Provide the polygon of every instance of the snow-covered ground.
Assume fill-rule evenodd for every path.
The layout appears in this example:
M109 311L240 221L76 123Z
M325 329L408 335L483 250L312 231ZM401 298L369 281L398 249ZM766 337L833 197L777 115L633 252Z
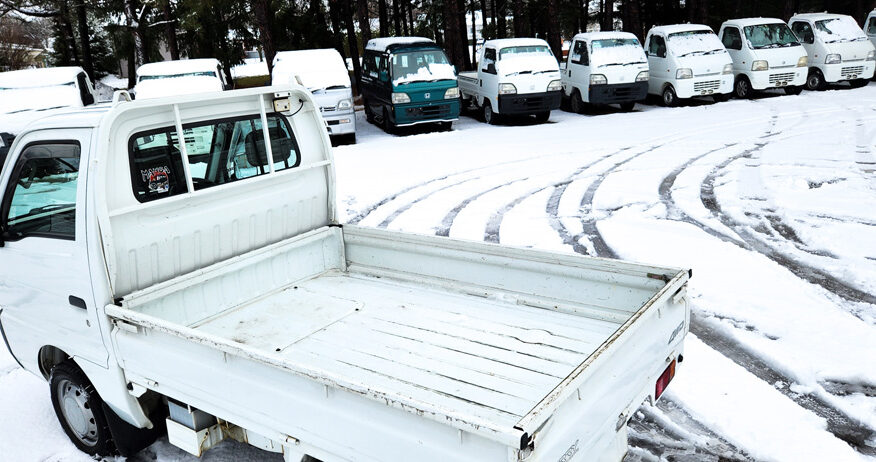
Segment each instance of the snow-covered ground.
M464 116L451 132L390 136L359 119L358 144L335 149L339 209L342 220L371 226L694 268L690 286L692 325L683 360L665 398L655 409L644 405L631 423L629 461L673 460L680 461L876 461L876 82L867 87L677 108L642 106L629 115L606 110L587 116L556 111L548 124L519 123L495 127ZM0 454L12 460L89 460L75 451L56 423L44 382L18 369L5 350L0 356ZM241 444L227 443L204 456L206 460L278 460ZM135 459L139 460L195 460L161 440Z

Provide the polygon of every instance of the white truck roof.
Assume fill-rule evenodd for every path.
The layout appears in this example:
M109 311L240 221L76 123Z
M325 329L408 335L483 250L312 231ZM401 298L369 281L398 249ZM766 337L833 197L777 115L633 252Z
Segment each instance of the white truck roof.
M365 49L382 52L386 52L388 48L394 45L398 45L422 43L429 43L434 44L435 42L430 39L422 37L383 37L369 40Z
M610 31L606 31L602 32L589 32L576 34L573 38L573 40L587 40L585 41L604 39L614 39L618 38L629 39L637 39L635 35L631 33L626 32Z
M714 32L709 26L700 24L679 24L675 25L670 25L656 26L652 28L649 33L660 33L666 35L675 33L705 30Z
M347 68L341 55L334 49L311 49L309 50L283 51L276 54L273 62L272 79L275 83L285 84L296 75L300 77L302 85L309 88L325 88L333 86L340 86L351 87L351 82Z
M751 18L731 19L724 22L724 25L730 25L740 27L744 27L760 25L767 24L786 24L783 20L775 18L766 18L759 17L755 18Z
M83 72L82 68L73 66L68 67L42 68L18 70L0 73L0 88L30 88L50 86L70 84L75 82L79 73Z
M520 46L538 46L540 45L547 46L547 42L544 40L536 38L508 38L504 39L494 39L485 41L483 46L491 46L499 49L507 47Z
M218 60L214 58L200 58L157 62L145 64L137 69L137 76L155 76L181 74L196 72L200 72L215 71L220 64Z

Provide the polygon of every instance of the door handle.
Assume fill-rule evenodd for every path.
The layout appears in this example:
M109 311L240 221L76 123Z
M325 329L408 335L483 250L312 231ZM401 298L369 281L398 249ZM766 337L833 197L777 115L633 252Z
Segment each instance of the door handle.
M71 295L68 298L68 300L69 304L75 307L87 310L87 306L85 301L81 298Z

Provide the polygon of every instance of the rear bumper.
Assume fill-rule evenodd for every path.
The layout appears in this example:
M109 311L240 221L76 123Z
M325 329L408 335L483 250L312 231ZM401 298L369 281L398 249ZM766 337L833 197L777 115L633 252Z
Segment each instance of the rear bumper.
M709 96L717 94L728 94L732 92L734 80L732 74L723 75L719 75L696 77L692 79L687 79L677 80L673 82L677 97L681 99L691 98L701 96Z
M825 81L830 83L860 79L871 79L874 75L874 69L876 69L876 62L872 61L865 61L850 62L819 66L824 76Z
M756 90L760 90L793 86L800 86L804 85L807 77L807 69L800 67L793 67L766 71L754 71L749 74L752 88Z
M498 113L512 115L533 114L546 112L558 109L561 103L562 91L547 92L526 94L498 95Z
M356 130L355 123L355 111L350 111L346 113L327 115L323 115L326 122L329 135L333 136L338 135L354 134Z
M454 98L426 103L417 103L392 106L395 126L403 126L414 125L422 123L455 121L459 118L460 108L460 102L458 98Z
M590 85L588 95L588 102L595 104L614 104L643 101L646 98L648 90L648 81L640 82L618 84Z

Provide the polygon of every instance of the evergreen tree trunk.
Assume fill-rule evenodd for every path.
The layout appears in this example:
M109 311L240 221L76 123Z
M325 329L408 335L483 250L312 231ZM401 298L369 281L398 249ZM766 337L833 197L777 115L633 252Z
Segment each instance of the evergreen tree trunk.
M514 35L517 37L522 37L526 35L526 22L524 16L524 0L512 0L513 19Z
M486 7L486 0L480 0L480 5L482 17L482 37L485 41L486 39L491 38L487 32L488 24L488 10Z
M268 75L271 76L273 65L273 60L276 54L276 49L272 34L272 27L274 12L270 4L270 0L251 0L251 6L254 18L259 34L260 43L263 49L268 69Z
M94 68L90 43L90 37L87 14L85 3L80 1L76 6L78 29L83 58L82 65L83 69L93 82L95 79Z
M72 26L67 0L63 0L60 5L61 21L62 29L66 40L69 45L69 48L73 62L77 65L81 65L78 49L75 38Z
M460 39L459 9L457 0L444 0L444 35L445 43L444 47L449 53L450 62L459 69L465 69L467 50L464 44Z
M353 65L356 88L358 90L361 77L361 65L359 59L359 49L356 31L355 32L353 13L353 0L343 0L348 42L349 54Z
M614 0L604 0L604 4L603 19L601 26L601 30L606 31L610 31L614 30Z
M171 10L170 0L164 0L163 5L163 18L165 22L165 33L168 47L172 60L179 60L180 56L176 33L175 19Z
M497 14L497 38L507 38L506 5L505 0L494 0L496 4Z
M134 44L134 64L135 68L145 63L146 59L145 54L145 46L137 13L137 9L136 0L125 0L124 6L127 23L127 25L131 32Z
M409 26L411 33L411 35L416 35L415 27L413 10L414 10L415 5L412 1L410 4L409 2L409 7L407 8L408 14Z
M472 64L475 65L477 64L477 43L476 20L476 4L474 0L472 0L470 4L470 8L472 21L471 28L471 39L472 43L471 46Z
M407 13L407 8L409 8L409 4L408 4L407 0L399 0L400 4L399 11L400 9L400 20L402 27L403 34L406 36L410 35L408 27L408 23L406 19Z
M458 30L461 44L461 49L465 51L463 55L465 66L464 68L458 68L461 70L469 69L471 65L471 57L469 56L468 41L468 36L466 26L466 0L457 0L457 6L459 26Z
M401 25L400 20L400 15L399 4L400 0L393 0L392 4L393 12L393 34L397 36L401 35L402 33Z
M578 0L579 24L578 32L587 32L588 25L589 21L589 0Z
M552 51L559 61L562 59L562 47L557 9L557 0L547 0L547 41Z
M363 46L371 39L371 31L368 4L367 0L357 0L357 12L359 27L362 38Z
M328 0L330 21L332 26L332 31L333 41L338 52L339 52L345 60L347 56L344 48L343 33L341 23L341 9L340 0Z
M389 23L387 7L386 2L388 0L378 0L379 33L381 37L389 36Z
M623 3L623 30L636 35L640 42L644 43L643 30L641 19L641 14L639 0L625 0Z

